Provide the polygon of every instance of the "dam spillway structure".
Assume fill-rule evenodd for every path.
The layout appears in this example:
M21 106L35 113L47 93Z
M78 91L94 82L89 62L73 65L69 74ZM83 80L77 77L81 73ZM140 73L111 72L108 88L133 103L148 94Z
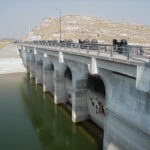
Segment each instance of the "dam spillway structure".
M43 92L49 92L54 95L54 100L55 104L64 104L69 103L71 106L72 121L75 123L89 119L99 126L104 131L103 146L103 150L150 150L150 62L149 64L150 55L142 56L137 53L134 48L134 54L132 50L133 47L130 47L130 53L123 55L114 51L113 46L105 46L105 52L104 49L104 45L99 45L97 50L90 50L90 48L82 49L78 46L74 45L61 47L61 45L45 45L27 42L29 43L18 43L17 46L24 65L31 78L35 78L36 84L43 84Z

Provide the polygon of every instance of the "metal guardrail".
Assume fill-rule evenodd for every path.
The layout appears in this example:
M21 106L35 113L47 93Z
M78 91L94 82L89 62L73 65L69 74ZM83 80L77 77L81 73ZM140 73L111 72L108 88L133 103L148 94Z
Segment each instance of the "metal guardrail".
M94 54L94 53L98 55L98 56L102 54L109 54L110 57L113 57L117 55L124 57L127 59L141 60L141 61L150 63L150 47L140 46L133 45L129 45L118 47L113 45L105 44L89 44L71 43L58 43L60 42L52 43L44 43L28 42L20 43L20 44L24 44L38 46L52 47L63 48L64 50L68 50L68 49L72 51L74 50L75 51L84 52L90 54Z

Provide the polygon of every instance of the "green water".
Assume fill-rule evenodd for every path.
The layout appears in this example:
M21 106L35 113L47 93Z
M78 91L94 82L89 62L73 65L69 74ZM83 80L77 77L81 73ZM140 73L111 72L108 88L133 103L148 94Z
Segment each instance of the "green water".
M88 134L82 128L75 124L71 122L71 120L68 116L66 112L59 106L57 106L53 103L53 99L48 95L43 93L41 87L36 85L34 81L27 78L26 74L23 73L19 74L0 75L0 150L97 150L98 147L94 139Z

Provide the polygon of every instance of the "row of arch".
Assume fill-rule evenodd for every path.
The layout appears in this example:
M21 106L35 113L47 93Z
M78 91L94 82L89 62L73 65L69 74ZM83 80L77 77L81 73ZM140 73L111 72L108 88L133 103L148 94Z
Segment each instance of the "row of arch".
M101 75L95 74L88 74L88 78L87 76L88 80L87 85L88 89L97 93L99 93L104 97L106 96L105 87L104 83L100 76ZM64 75L65 78L71 81L72 81L72 72L69 66L65 66ZM48 66L50 67L45 69L50 69L51 71L55 71L54 64L52 63ZM40 64L43 65L43 63Z
M86 96L87 100L88 109L91 119L95 122L99 124L99 126L103 128L104 126L105 112L106 94L106 90L105 85L100 75L98 74L92 74L88 73L87 76L86 87L88 91ZM63 75L65 80L66 88L66 102L69 102L72 106L72 92L73 76L74 76L72 71L68 65L64 63L64 68ZM38 67L39 69L39 67L43 70L45 70L50 71L49 78L51 78L53 80L54 76L54 74L53 74L56 70L54 62L49 62L49 64L45 66L42 64L44 64L43 61L45 61L41 58L38 62L35 62ZM54 82L55 81L51 81L50 84L53 84L52 87L53 87L53 91L49 91L53 94L54 90ZM42 73L43 75L43 72Z

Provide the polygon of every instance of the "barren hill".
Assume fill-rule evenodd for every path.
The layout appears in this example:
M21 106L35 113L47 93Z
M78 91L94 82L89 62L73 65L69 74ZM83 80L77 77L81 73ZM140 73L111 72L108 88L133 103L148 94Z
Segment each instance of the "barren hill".
M143 44L150 45L150 27L133 23L118 23L98 18L94 17L75 15L68 15L62 17L61 20L62 35L62 39L74 39L72 40L76 41L79 39L96 39L100 41L98 42L104 43L108 43L114 39L114 38L119 39L126 39L132 44ZM59 39L60 25L60 18L44 18L41 23L35 27L32 31L31 36L40 36L42 40L46 40Z

